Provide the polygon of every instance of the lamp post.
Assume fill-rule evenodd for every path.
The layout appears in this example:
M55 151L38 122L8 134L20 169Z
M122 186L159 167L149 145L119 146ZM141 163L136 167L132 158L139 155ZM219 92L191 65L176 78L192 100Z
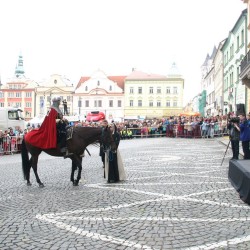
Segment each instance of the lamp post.
M79 115L79 120L80 118L81 112L81 108L82 104L81 101L82 103L81 98L80 96L78 101Z

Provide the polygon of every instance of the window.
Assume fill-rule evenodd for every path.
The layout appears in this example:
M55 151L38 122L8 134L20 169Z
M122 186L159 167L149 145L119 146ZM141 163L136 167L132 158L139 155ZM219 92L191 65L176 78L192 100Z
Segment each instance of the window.
M4 98L4 92L0 92L0 98Z
M16 120L18 117L18 112L16 111L8 111L8 118L11 120Z
M26 98L28 98L32 97L32 93L30 92L26 92L25 95Z
M142 94L142 87L138 87L138 94Z
M178 88L177 87L173 87L173 94L178 94Z
M166 93L169 94L171 93L170 88L171 87L167 87L166 89Z
M150 87L149 89L149 93L152 94L153 94L153 87Z
M94 107L102 107L102 100L95 100L94 103Z
M85 100L85 107L89 107L89 100Z
M157 87L157 94L161 94L161 87Z
M177 100L174 100L173 103L173 107L177 107Z
M133 87L130 87L130 94L133 94L134 92L134 91Z
M25 107L30 108L31 108L31 103L30 102L26 102L25 105Z
M0 107L4 107L4 103L1 103L0 101Z
M130 107L133 107L133 100L130 100Z
M239 49L240 45L240 39L238 35L237 37L237 51Z
M85 90L87 93L88 89L88 86L85 86Z
M142 100L138 100L138 107L142 107Z
M149 101L149 107L153 107L153 101Z
M30 118L31 117L31 113L28 111L26 111L25 114L25 116Z
M110 85L109 87L109 91L112 91L112 86Z
M245 44L244 43L244 30L242 30L241 33L241 45Z
M116 106L121 107L122 105L122 101L120 100L118 100L118 105Z
M113 100L109 100L109 107L113 107Z
M21 102L17 102L16 105L16 107L21 107Z
M167 100L166 103L166 107L170 107L170 100Z
M161 101L157 101L157 107L161 107Z
M13 98L14 96L14 92L9 92L8 95L9 98Z

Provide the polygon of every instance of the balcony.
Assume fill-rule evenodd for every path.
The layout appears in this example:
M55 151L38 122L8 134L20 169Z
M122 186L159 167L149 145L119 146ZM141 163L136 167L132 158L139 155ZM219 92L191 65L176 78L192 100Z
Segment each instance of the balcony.
M242 83L248 87L249 89L250 87L250 51L248 51L248 52L241 62L240 69L241 69L240 73L240 77L242 81Z

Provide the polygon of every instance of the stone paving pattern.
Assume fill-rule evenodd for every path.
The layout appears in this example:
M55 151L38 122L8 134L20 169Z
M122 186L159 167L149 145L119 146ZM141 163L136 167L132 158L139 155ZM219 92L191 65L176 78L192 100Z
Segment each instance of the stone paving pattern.
M232 152L229 148L222 167L221 163L227 146L216 139L147 138L120 141L120 149L126 169L127 177L126 181L113 184L108 184L103 177L103 171L98 148L90 145L89 149L91 156L86 155L83 161L83 175L79 186L75 187L70 183L71 161L67 159L52 157L44 153L40 156L38 169L41 181L45 184L45 188L39 188L31 171L31 176L32 187L28 187L23 179L21 168L21 155L4 156L0 158L0 249L49 249L53 250L60 249L74 250L79 249L170 249L250 249L250 206L241 201L238 194L228 180L228 162Z

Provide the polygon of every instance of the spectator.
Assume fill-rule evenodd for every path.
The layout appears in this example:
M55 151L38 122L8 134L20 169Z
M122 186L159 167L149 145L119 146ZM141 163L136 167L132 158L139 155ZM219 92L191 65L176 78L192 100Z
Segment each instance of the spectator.
M244 154L244 159L250 159L250 148L249 150L250 144L250 125L249 114L247 120L245 115L240 115L240 140L242 143L242 147Z

